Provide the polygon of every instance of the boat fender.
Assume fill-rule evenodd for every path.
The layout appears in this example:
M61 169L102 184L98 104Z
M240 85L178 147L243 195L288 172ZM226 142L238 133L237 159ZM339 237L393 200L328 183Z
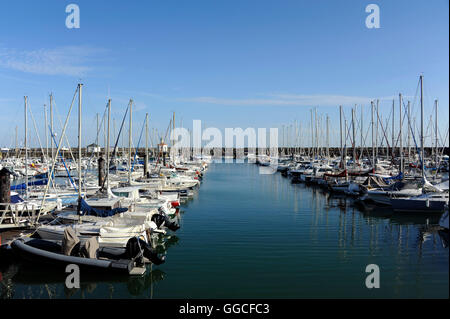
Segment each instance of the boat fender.
M62 199L59 198L56 200L57 204L57 211L61 211L63 207L62 206Z

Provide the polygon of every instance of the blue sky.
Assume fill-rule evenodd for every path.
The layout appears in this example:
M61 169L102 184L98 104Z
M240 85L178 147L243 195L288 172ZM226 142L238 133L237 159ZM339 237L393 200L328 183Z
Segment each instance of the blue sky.
M356 104L365 106L365 129L368 124L370 100L379 98L382 117L389 118L393 97L398 107L398 96L400 92L413 102L420 73L425 76L426 118L431 114L434 99L439 99L439 123L442 136L448 128L449 88L449 0L415 1L366 1L358 0L336 1L201 1L64 1L60 0L32 1L17 0L0 3L0 120L4 123L0 128L0 146L14 146L14 128L19 125L19 140L23 140L23 96L27 95L44 144L43 103L48 104L48 93L53 92L58 113L63 123L76 85L81 81L84 85L83 100L84 144L93 142L95 133L95 113L103 113L108 96L112 98L113 114L118 127L129 98L133 98L137 105L134 114L134 139L136 144L145 113L150 113L151 127L165 132L173 111L184 126L190 127L193 119L200 119L209 127L277 127L302 122L306 144L311 108L316 106L319 114L329 114L331 120L332 144L338 144L339 117L338 108L341 103L349 120L351 107ZM81 29L67 29L65 7L71 3L79 4L81 13ZM367 29L365 6L374 2L380 6L381 29ZM76 112L73 113L68 132L70 142L76 145ZM30 117L30 143L38 143ZM418 96L413 109L419 120Z

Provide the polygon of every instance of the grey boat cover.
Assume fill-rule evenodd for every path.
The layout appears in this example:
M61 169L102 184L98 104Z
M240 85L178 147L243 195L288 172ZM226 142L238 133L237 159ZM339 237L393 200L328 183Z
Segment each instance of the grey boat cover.
M69 256L70 256L73 249L80 241L73 228L71 227L66 227L64 231L64 237L62 243L62 251L64 255Z

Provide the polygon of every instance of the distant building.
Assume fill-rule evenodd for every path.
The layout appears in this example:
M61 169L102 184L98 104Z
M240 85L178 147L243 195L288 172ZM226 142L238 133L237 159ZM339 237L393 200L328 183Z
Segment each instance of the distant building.
M93 143L87 146L87 152L90 153L100 153L101 151L101 147L98 145L94 143Z

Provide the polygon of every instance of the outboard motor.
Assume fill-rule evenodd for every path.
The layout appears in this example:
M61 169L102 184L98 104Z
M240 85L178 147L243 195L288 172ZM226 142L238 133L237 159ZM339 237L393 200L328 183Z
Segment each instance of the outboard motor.
M165 214L158 213L160 214L154 214L151 219L158 227L159 228L163 226L164 226L173 231L175 231L179 229L181 227L175 222L171 222Z
M159 265L165 262L165 256L160 256L154 252L150 245L144 241L136 237L131 237L128 241L126 245L125 258L130 259L135 259L138 264L144 264L143 257L148 258L154 265Z

